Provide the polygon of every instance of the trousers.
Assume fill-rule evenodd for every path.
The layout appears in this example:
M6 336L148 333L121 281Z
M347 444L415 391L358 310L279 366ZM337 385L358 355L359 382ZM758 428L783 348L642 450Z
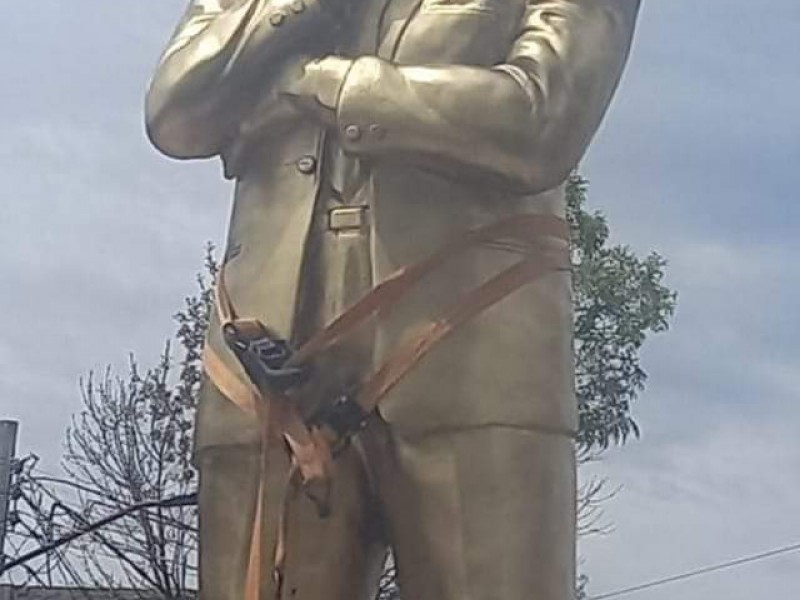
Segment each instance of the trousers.
M280 600L373 600L388 546L392 547L402 596L406 600L566 600L574 596L575 477L573 443L567 436L530 430L491 426L441 432L414 439L398 437L385 422L376 417L351 445L337 457L330 498L331 514L321 516L316 505L298 488L281 498L289 461L280 444L270 449L270 474L259 500L259 451L251 446L208 448L199 454L201 518L201 600L242 600L247 568L251 529L258 501L262 501L263 600L277 598L276 581L270 576L280 514L285 517L285 556Z

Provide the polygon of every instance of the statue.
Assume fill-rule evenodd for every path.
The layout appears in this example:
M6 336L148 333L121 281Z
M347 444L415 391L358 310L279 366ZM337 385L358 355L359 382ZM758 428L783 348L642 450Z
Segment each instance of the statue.
M147 132L163 153L181 159L219 156L236 189L217 303L206 346L206 370L197 417L195 457L200 471L200 587L203 600L349 600L370 598L389 544L394 550L402 592L406 600L566 600L573 597L575 564L575 465L573 439L577 424L573 385L570 283L563 183L580 159L607 109L628 53L640 0L193 0L160 61L147 95Z

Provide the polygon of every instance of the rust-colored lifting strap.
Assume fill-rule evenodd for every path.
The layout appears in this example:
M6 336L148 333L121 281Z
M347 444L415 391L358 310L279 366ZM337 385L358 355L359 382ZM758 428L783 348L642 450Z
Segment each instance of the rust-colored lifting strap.
M376 286L341 315L296 350L286 364L290 367L304 364L351 334L358 326L377 313L385 316L419 282L452 258L476 246L510 242L521 259L466 294L445 310L437 320L423 324L418 332L399 346L376 372L363 382L354 399L364 414L372 413L386 394L435 346L459 327L528 283L551 272L570 270L568 244L548 244L545 237L569 242L569 227L564 219L547 215L518 215L458 235L428 258L402 268ZM205 371L222 393L241 408L257 416L262 424L262 445L264 449L270 436L282 436L290 447L293 459L292 480L298 475L310 497L323 505L332 466L332 448L340 441L336 432L324 425L306 425L288 396L241 381L208 345L204 357ZM215 290L215 300L222 327L235 322L240 328L265 327L256 321L238 318L224 283L224 269L220 269ZM250 570L245 600L258 600L258 574ZM260 534L258 525L254 528L251 567L256 568L253 554L261 552L257 542ZM284 537L281 530L276 551L276 568L282 563ZM267 467L263 458L262 470Z

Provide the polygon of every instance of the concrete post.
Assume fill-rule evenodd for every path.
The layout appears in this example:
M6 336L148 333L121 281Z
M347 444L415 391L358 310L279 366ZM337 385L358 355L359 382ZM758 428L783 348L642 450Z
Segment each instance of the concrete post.
M17 421L3 420L0 424L0 567L4 561L4 547L10 501L12 462L15 456L18 425Z

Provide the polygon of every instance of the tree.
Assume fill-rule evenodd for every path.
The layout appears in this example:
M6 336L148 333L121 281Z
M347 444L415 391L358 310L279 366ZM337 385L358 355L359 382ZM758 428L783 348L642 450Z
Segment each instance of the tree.
M631 434L639 436L640 430L631 413L631 404L644 389L647 376L639 362L639 351L649 335L666 331L676 306L677 294L663 284L666 260L654 251L641 259L626 245L609 245L610 232L605 216L599 211L588 212L586 208L588 182L575 173L567 184L567 215L572 234L573 289L576 386L579 415L578 450L580 463L589 462L613 444L624 444ZM578 533L582 536L608 532L609 528L602 524L602 505L617 493L618 489L607 491L607 479L591 479L579 490L578 511ZM578 579L577 599L587 598L588 577L583 573Z
M60 585L118 588L156 592L160 598L181 598L191 594L196 582L197 517L195 506L157 506L169 498L182 498L194 491L196 475L190 461L193 419L201 376L201 352L209 317L211 285L217 269L209 246L204 273L197 277L197 293L186 298L183 309L175 315L177 344L168 341L157 365L142 371L132 356L125 377L115 377L108 369L100 377L91 372L80 384L84 410L74 417L66 433L66 448L61 462L66 478L45 477L35 469L35 460L28 459L17 489L15 534L11 539L19 553L31 543L45 545L67 532L118 513L133 505L150 505L77 540L27 569L25 580L49 586Z
M89 376L82 385L84 409L68 430L64 469L70 476L71 501L53 500L50 485L32 475L22 499L29 514L28 538L46 539L56 529L101 517L130 504L184 493L194 485L194 472L189 461L192 420L201 373L200 357L211 304L210 283L217 271L209 248L204 273L199 276L197 294L186 298L184 307L176 316L178 353L168 342L158 365L141 373L132 357L129 373L123 378ZM665 331L675 308L676 295L663 284L665 260L655 252L641 259L627 246L609 244L609 229L602 212L585 210L587 182L576 174L568 180L567 195L574 270L576 385L580 422L577 444L583 461L640 432L631 414L631 404L645 388L646 374L639 362L639 350L650 334ZM173 512L144 510L52 557L65 577L111 587L121 585L157 591L167 599L184 595L193 585L196 536L194 510ZM585 535L602 531L599 506L607 495L604 480L588 482L581 491L579 531ZM399 598L391 564L382 581L380 600ZM120 561L118 549L124 549L125 561Z
M572 230L572 246L576 372L576 390L580 417L578 443L583 450L604 450L612 443L624 443L631 434L639 436L639 429L631 413L631 404L644 388L647 376L639 362L639 351L649 334L666 331L676 306L676 294L663 284L666 260L655 251L640 259L629 247L622 245L609 246L609 228L604 215L600 211L588 212L585 208L588 181L575 174L569 180L567 190L568 219Z

